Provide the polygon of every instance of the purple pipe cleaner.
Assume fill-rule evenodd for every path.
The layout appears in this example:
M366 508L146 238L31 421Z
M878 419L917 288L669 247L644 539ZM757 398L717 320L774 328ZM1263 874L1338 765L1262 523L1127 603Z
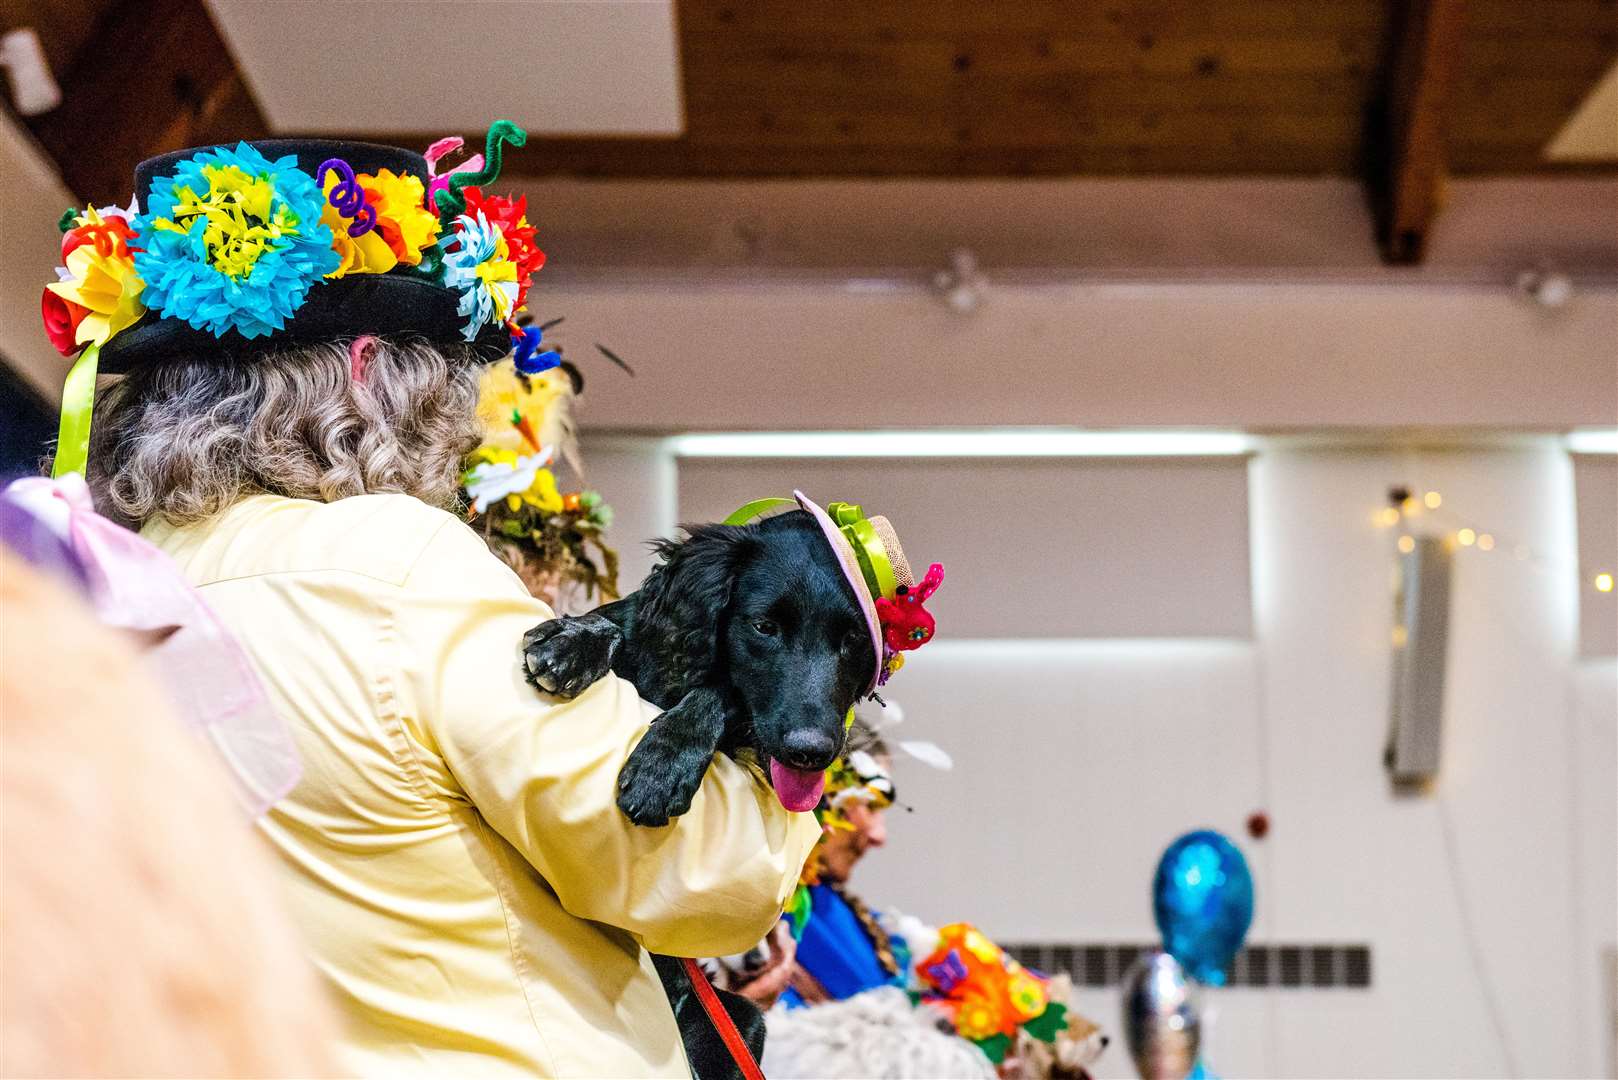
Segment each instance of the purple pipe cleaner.
M328 201L344 218L355 219L346 231L351 238L362 236L374 228L377 221L376 210L366 201L364 191L358 183L354 171L346 161L334 158L321 162L316 172L316 182L323 185L327 170L338 175L339 181L328 194Z

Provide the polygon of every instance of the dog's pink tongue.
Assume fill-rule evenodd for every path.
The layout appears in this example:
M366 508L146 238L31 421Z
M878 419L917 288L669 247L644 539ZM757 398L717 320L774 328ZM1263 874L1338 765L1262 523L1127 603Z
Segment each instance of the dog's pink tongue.
M825 775L823 769L814 771L794 769L784 765L776 759L770 758L771 778L777 795L782 805L790 811L799 812L810 812L817 806L823 792Z

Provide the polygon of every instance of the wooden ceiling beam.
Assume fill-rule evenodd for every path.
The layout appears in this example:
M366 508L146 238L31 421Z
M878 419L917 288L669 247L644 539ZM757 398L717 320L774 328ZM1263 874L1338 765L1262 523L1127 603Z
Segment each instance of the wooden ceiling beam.
M83 202L99 205L129 201L134 168L141 160L173 150L216 142L263 138L269 130L201 0L120 0L108 5L67 66L56 71L65 96L60 107L26 122L37 140L56 164L66 186Z
M1377 239L1384 261L1396 265L1419 264L1424 257L1431 227L1440 205L1440 189L1446 173L1445 131L1450 94L1460 65L1467 0L1394 0L1391 47L1385 92L1369 116L1366 181L1376 223Z

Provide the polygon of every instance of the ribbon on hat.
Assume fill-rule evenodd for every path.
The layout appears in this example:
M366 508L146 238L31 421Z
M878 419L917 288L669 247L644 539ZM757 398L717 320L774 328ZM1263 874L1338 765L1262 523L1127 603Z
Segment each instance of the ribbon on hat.
M826 507L826 512L853 549L863 577L873 597L894 598L898 584L891 560L875 528L864 515L860 505L843 502L831 502ZM741 507L724 520L725 525L744 525L778 508L798 506L794 500L773 497L755 500Z
M896 595L898 583L890 557L875 528L864 515L859 505L840 502L830 502L825 510L852 545L864 576L875 597L885 597L891 599Z
M738 526L747 524L773 510L784 507L797 505L792 499L769 497L749 502L724 519L723 524L727 526Z
M60 478L71 473L85 474L87 466L89 437L91 428L100 345L92 342L73 365L64 384L57 446L52 471L52 478Z

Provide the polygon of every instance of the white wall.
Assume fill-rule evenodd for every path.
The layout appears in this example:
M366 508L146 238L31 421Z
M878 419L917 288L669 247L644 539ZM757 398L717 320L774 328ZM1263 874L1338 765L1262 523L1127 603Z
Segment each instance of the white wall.
M635 379L617 379L591 403L591 422L603 428L652 433L682 430L899 428L997 425L1224 426L1263 429L1421 426L1555 430L1618 423L1613 393L1618 307L1612 286L1592 283L1555 312L1534 306L1502 283L1471 287L1277 282L1224 284L1125 282L1034 285L1000 282L991 277L990 295L973 316L957 315L919 287L851 282L544 285L532 302L541 313L564 315L567 342L605 342L637 368Z
M1618 660L1575 661L1577 613L1571 470L1566 456L1549 441L1510 450L1415 454L1265 449L1249 467L1255 640L948 641L921 650L890 688L909 714L909 733L945 744L960 762L951 775L901 763L897 785L916 813L891 815L893 844L862 867L860 887L870 899L940 921L969 918L1003 940L1151 940L1150 872L1161 847L1178 832L1205 824L1228 832L1249 852L1260 894L1252 941L1370 943L1375 956L1371 990L1216 991L1207 1062L1224 1076L1610 1076L1610 992L1601 983L1602 950L1615 947ZM1433 796L1395 797L1380 766L1386 720L1394 533L1372 521L1392 482L1443 492L1444 508L1417 523L1442 532L1466 523L1497 537L1495 550L1462 549L1455 563L1443 773ZM1084 992L1080 1007L1119 1032L1115 992ZM1257 808L1268 810L1273 830L1263 843L1246 840L1241 823ZM1115 1047L1101 1063L1100 1078L1133 1075L1125 1052ZM592 479L621 504L601 457L592 456ZM1515 1070L1490 1019L1492 995ZM1443 834L1446 814L1453 831L1453 876ZM1533 560L1514 559L1516 544L1532 547ZM1042 569L1059 589L1062 567Z
M60 262L60 235L54 224L74 200L36 145L5 109L0 111L0 213L0 360L10 364L50 402L57 403L69 365L48 342L40 322L40 295L46 283L55 280L53 270Z

